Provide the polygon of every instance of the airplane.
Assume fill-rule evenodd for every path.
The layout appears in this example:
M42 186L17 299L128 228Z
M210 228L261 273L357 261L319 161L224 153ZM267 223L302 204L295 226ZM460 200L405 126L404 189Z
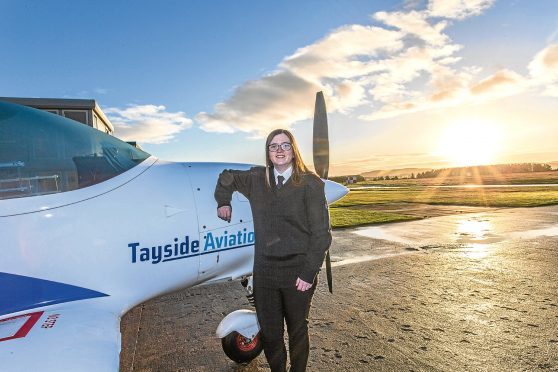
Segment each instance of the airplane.
M250 164L167 162L105 133L57 115L8 102L0 102L0 233L2 248L0 262L0 362L2 371L61 370L118 371L121 345L120 319L130 308L155 297L189 287L230 280L240 280L250 290L255 240L252 215L248 199L235 191L232 202L234 213L231 222L218 219L213 195L218 175L225 169L250 169ZM226 316L216 328L225 353L236 362L246 362L256 357L261 351L256 316L254 310L238 310ZM322 129L314 131L318 173L326 182L326 198L330 204L349 192L343 185L327 180L328 156L327 124L323 94L318 91L314 126Z

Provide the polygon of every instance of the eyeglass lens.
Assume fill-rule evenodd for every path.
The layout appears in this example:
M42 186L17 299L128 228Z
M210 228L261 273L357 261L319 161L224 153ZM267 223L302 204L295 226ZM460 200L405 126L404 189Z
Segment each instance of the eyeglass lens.
M283 151L287 151L291 149L292 147L292 145L290 143L286 142L279 144L274 143L269 145L269 150L273 152L278 151L278 150L280 146Z

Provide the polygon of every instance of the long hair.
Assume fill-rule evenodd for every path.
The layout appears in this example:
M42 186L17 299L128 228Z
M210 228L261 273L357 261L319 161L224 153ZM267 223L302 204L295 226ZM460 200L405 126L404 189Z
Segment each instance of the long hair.
M271 170L273 168L273 164L269 156L269 149L268 147L275 136L279 134L284 134L288 137L292 147L293 156L292 169L292 173L291 178L295 184L299 184L304 173L312 173L305 164L302 158L296 141L292 133L285 129L274 129L268 136L265 143L266 172L266 183L269 188L271 188L270 180Z

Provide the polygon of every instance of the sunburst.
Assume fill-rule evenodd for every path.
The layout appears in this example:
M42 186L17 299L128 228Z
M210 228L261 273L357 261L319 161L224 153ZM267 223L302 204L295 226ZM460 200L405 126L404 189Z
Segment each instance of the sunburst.
M454 167L490 164L497 160L501 150L504 137L503 132L500 127L495 124L475 119L473 120L463 120L455 122L449 125L440 135L437 148L434 153L442 159L447 162L449 166Z

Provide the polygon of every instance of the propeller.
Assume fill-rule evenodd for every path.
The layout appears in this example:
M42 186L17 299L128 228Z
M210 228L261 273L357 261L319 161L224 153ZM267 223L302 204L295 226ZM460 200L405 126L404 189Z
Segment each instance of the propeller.
M322 91L316 93L316 97L313 127L313 159L316 172L320 178L327 179L329 167L329 148L328 129L327 114L324 96ZM332 279L331 262L329 250L328 250L325 257L328 288L331 294L332 292Z

